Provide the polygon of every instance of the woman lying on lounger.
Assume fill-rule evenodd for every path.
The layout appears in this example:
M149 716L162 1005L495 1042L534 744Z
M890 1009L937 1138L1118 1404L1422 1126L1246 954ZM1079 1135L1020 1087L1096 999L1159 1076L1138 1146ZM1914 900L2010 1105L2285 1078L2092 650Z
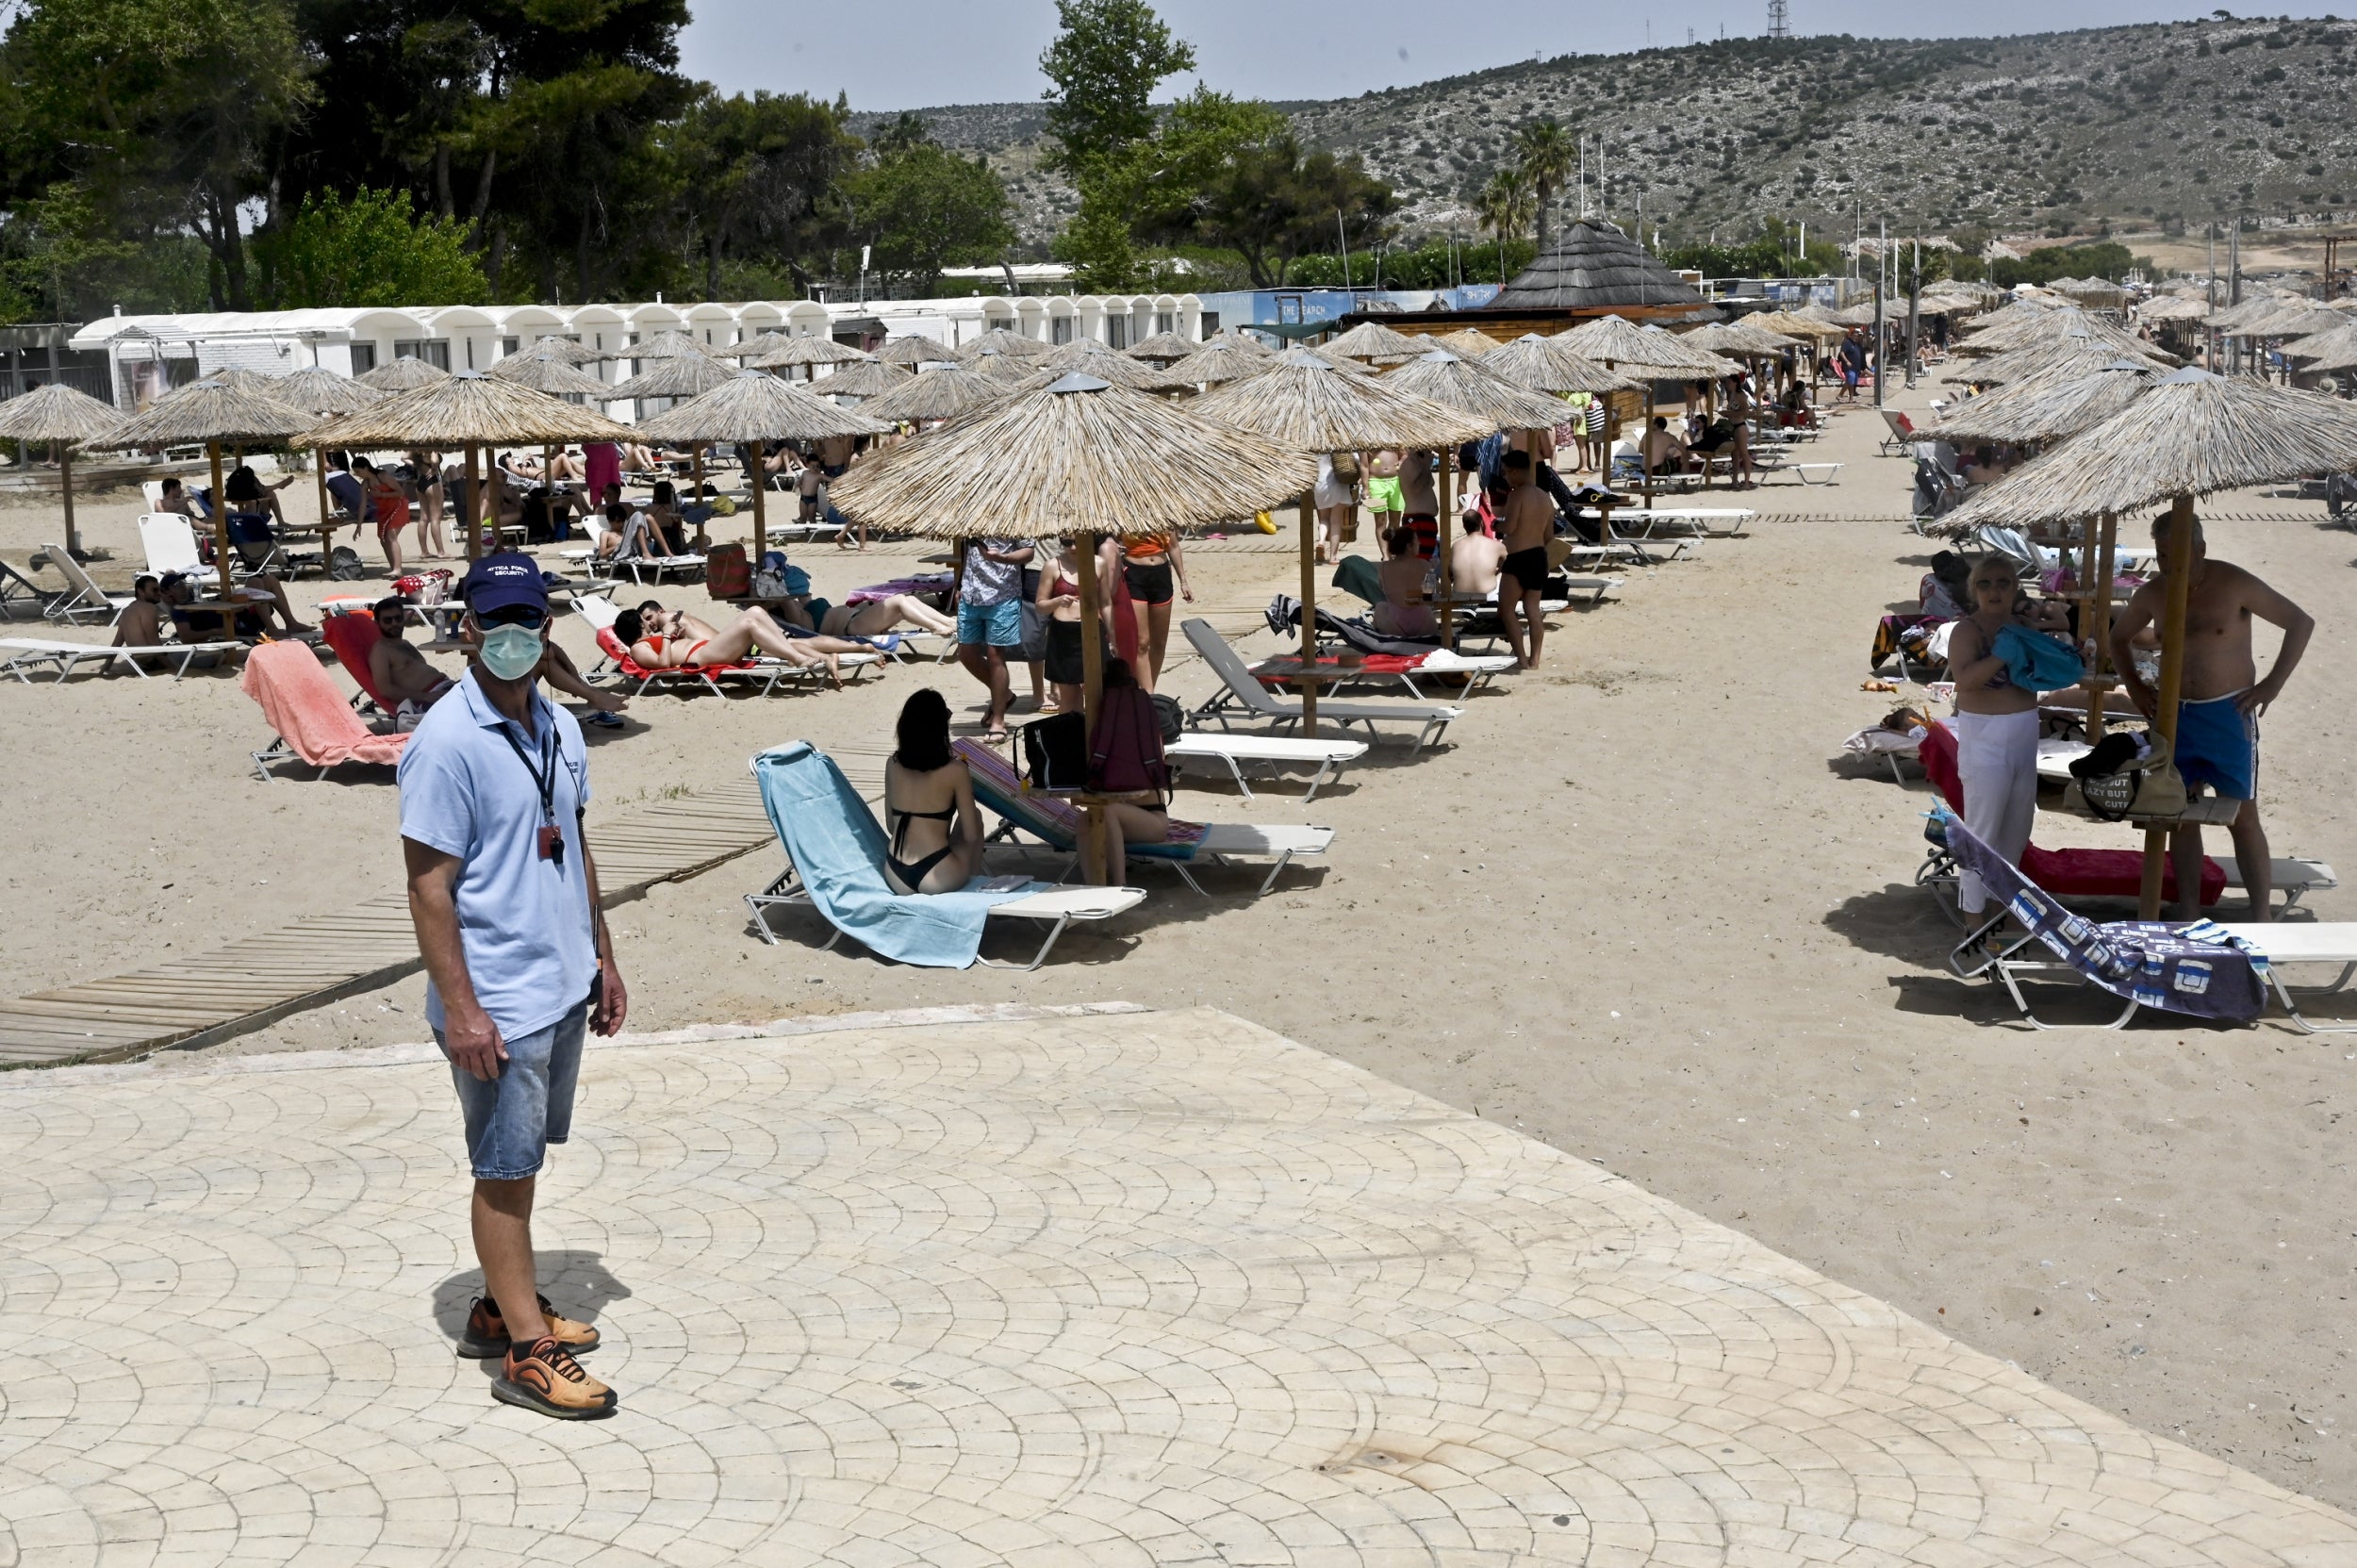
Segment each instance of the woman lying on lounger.
M650 670L733 664L755 650L803 668L823 665L833 686L841 686L836 652L824 648L819 639L787 637L762 611L747 609L723 631L682 611L665 611L657 621L637 609L621 610L615 622L615 633L641 667Z
M887 885L900 894L935 894L961 890L981 868L983 836L967 765L951 751L949 707L938 690L928 687L914 692L904 704L897 723L897 749L885 764L884 816L890 836L884 869Z

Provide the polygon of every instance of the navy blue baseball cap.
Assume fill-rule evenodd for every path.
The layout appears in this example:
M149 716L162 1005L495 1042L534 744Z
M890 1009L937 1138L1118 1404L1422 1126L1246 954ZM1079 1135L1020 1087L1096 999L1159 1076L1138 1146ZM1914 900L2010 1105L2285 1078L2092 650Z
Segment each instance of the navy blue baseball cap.
M545 611L550 601L540 569L533 560L519 553L503 552L482 557L470 567L461 586L460 596L470 611L480 614L526 604Z

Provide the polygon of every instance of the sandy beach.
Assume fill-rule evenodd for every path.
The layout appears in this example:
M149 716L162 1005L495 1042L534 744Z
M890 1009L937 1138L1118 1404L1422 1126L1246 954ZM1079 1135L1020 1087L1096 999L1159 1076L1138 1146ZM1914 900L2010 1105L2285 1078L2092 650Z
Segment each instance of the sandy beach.
M1907 463L1874 455L1880 420L1844 411L1821 451L1849 465L1831 488L1777 481L1739 499L1763 514L1745 537L1709 540L1676 563L1629 569L1610 602L1557 619L1542 670L1496 682L1431 751L1387 743L1305 807L1296 783L1236 793L1193 774L1174 811L1195 819L1320 823L1339 830L1329 865L1293 871L1263 900L1235 872L1200 898L1162 870L1133 867L1149 903L1109 928L1073 933L1036 974L907 969L818 945L816 916L782 914L777 948L754 937L740 899L776 872L772 848L620 907L613 922L638 1029L958 1002L1119 1001L1226 1010L1620 1174L2134 1422L2341 1507L2357 1506L2347 1303L2357 1258L2346 1129L2357 1048L2284 1026L2037 1033L2016 1025L1999 991L1957 982L1939 965L1954 931L1911 881L1928 791L1838 757L1840 739L1893 704L1859 689L1876 616L1912 603L1932 548L1905 527ZM0 982L13 997L320 916L399 886L395 794L387 772L255 781L248 757L271 736L231 671L0 686L0 780L10 825L0 874L11 918ZM2207 505L2211 553L2253 569L2316 616L2316 639L2267 724L2264 793L2275 849L2357 870L2345 792L2357 546L2315 503L2237 494ZM935 684L970 722L981 690L956 666L908 665L835 695L634 700L625 732L590 732L596 813L742 779L749 753L793 738L876 750L909 690ZM416 978L215 1047L224 1053L382 1046L425 1039ZM1290 523L1281 536L1199 542L1188 553L1198 606L1237 630L1299 581ZM122 589L138 561L136 492L112 492L78 508L103 583ZM824 595L901 574L933 545L909 540L856 555L798 551ZM0 555L20 566L58 532L54 501L0 495ZM2130 848L2130 831L2042 811L2038 843ZM1192 705L1212 683L1187 660L1163 684ZM589 631L569 616L555 634L585 668L596 658ZM2357 892L2316 896L2318 918L2357 918ZM703 612L700 584L648 595ZM1893 404L1921 410L1933 382ZM51 635L22 616L8 635Z

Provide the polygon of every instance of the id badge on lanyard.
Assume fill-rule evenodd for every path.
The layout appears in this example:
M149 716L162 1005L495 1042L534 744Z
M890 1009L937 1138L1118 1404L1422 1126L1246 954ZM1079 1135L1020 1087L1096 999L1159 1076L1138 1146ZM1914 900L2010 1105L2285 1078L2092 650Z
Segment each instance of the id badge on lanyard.
M536 839L538 857L562 870L566 856L566 844L553 808L553 791L558 765L556 729L552 720L546 723L542 761L537 768L504 721L499 730L534 781L542 817Z

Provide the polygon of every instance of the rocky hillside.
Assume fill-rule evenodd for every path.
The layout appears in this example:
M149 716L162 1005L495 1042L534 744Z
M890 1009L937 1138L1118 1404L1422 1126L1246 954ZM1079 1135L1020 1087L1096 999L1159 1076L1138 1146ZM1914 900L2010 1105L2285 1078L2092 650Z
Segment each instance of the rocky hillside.
M1356 152L1401 192L1409 234L1458 223L1518 124L1550 116L1603 143L1611 211L1625 223L1641 193L1646 221L1675 239L1743 231L1764 215L1783 214L1843 232L1854 214L1932 233L1971 223L2006 231L2081 232L2104 222L2169 228L2240 214L2249 222L2322 217L2357 208L2357 131L2342 116L2356 71L2357 22L2212 20L1986 40L1732 40L1618 56L1562 57L1337 101L1284 105L1310 143ZM1010 180L1029 237L1050 235L1073 206L1071 191L1037 167L1043 129L1038 105L1009 104L925 110L943 141L987 153Z

